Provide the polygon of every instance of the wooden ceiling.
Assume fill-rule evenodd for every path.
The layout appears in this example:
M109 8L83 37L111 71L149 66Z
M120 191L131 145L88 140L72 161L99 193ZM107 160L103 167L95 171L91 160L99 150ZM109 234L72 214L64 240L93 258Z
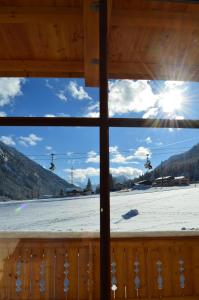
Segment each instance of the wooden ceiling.
M91 0L0 0L0 76L53 77L84 77L88 86L98 86L99 40L99 34L98 29L99 21L97 1ZM181 80L199 81L199 4L178 3L170 1L138 0L108 0L109 60L109 78Z

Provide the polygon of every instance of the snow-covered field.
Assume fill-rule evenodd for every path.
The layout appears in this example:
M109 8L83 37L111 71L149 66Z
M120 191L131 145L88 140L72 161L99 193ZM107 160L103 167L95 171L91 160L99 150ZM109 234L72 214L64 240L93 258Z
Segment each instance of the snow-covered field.
M118 232L155 231L176 231L180 230L184 227L188 230L199 230L199 187L191 186L184 188L155 188L145 191L136 191L116 193L111 193L111 230ZM87 197L66 199L58 199L38 200L18 202L13 201L8 203L0 203L0 231L38 231L77 232L90 231L94 232L99 231L99 196L91 196ZM132 209L138 209L139 215L127 220L122 219L122 215Z

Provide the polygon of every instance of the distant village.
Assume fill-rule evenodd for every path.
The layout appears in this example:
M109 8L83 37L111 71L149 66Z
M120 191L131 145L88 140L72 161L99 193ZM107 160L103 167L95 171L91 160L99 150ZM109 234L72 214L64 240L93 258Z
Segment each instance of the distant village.
M182 186L186 186L190 184L190 180L187 177L183 176L173 177L175 176L165 176L157 178L153 181L149 180L141 180L143 181L134 182L134 180L124 180L123 182L119 182L114 178L110 174L110 190L111 192L115 192L125 190L143 190L147 189L151 187L163 187ZM60 194L61 197L85 196L86 196L94 194L99 194L100 192L100 187L98 186L94 189L93 187L90 179L89 178L87 184L85 188L78 187L76 186L68 188L64 191L61 191Z

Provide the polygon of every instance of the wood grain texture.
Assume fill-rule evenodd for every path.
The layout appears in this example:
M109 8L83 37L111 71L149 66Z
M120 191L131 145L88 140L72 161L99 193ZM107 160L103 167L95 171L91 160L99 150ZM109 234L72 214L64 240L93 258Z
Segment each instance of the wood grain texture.
M93 8L94 0L45 0L41 1L37 0L0 0L0 76L51 77L80 77L85 78L85 84L92 86L99 86L99 13L97 8ZM161 1L131 0L108 0L108 6L109 78L115 79L150 79L173 80L199 81L199 6L193 4Z
M11 300L22 299L45 300L49 299L60 300L64 299L71 300L77 299L82 300L92 300L99 299L99 239L24 239L18 240L5 238L0 240L0 299L5 300L13 299ZM115 298L112 291L112 299L151 299L179 300L183 299L190 300L194 300L198 299L199 293L198 285L199 237L174 237L168 238L164 237L152 238L118 238L112 239L111 246L111 260L116 262L116 267L117 289L115 294ZM69 264L68 272L69 286L68 294L64 293L64 264L66 260L66 253ZM162 263L162 268L163 288L159 290L157 282L158 275L157 268L157 262L159 259ZM40 292L41 268L41 262L45 262L45 272L44 276L45 284L45 292ZM136 291L135 284L135 261L139 261L139 268L140 288ZM184 268L183 272L185 279L185 285L183 289L180 285L180 275L179 260L183 260ZM16 293L16 281L19 276L21 280L21 292ZM16 264L20 259L22 264L20 277L16 272Z

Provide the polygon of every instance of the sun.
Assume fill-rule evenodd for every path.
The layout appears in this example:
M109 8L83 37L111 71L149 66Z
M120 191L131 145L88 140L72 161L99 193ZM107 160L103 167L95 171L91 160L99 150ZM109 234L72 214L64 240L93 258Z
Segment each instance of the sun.
M182 110L182 106L184 98L183 95L182 91L179 89L172 89L172 90L162 93L160 99L159 103L160 107L164 113L171 115Z

